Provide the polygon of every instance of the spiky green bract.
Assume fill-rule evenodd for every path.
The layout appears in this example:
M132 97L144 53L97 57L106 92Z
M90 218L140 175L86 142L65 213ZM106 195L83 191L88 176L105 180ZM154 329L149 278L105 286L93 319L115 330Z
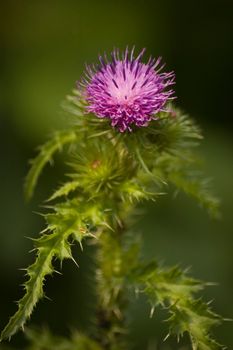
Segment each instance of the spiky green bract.
M101 228L104 223L104 214L97 205L91 202L84 204L81 200L74 199L71 201L56 205L51 213L45 215L47 225L46 229L38 239L34 239L34 243L37 254L36 260L26 271L27 280L24 285L25 293L22 299L18 302L18 310L10 320L8 324L2 332L1 338L10 338L19 328L23 328L25 323L30 316L38 300L44 295L43 288L46 277L54 272L52 261L55 257L61 261L65 259L73 259L70 244L70 239L81 244L84 238L94 235L89 231L88 227L92 226Z
M155 308L160 305L167 311L170 315L167 321L170 325L170 330L168 336L171 334L176 334L178 339L187 331L191 339L193 350L218 350L224 348L212 339L209 332L212 327L221 323L222 318L211 310L208 304L199 298L195 298L194 295L204 288L205 284L198 280L188 277L186 273L182 271L179 267L165 268L161 267L155 262L136 267L131 276L132 280L135 284L136 290L146 294L151 304L151 317Z
M50 333L48 329L36 330L28 329L30 330L26 330L26 335L31 344L26 350L104 350L98 343L81 333L75 332L72 335L70 339L58 336L55 336Z

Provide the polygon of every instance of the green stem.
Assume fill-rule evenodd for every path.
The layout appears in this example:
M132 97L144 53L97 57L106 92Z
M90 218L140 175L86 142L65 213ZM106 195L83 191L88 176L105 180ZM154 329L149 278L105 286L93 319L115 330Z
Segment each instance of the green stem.
M126 345L124 340L126 331L125 310L128 304L124 289L124 280L122 274L122 249L123 251L122 242L122 229L116 232L105 232L100 235L97 257L98 264L97 275L98 293L97 318L98 334L99 340L104 348L107 350L113 350L126 349Z

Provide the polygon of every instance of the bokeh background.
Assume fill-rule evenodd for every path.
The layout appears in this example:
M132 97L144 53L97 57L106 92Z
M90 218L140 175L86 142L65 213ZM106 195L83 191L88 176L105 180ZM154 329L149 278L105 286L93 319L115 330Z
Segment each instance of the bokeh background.
M233 235L233 201L232 190L233 162L232 115L233 9L230 1L147 0L143 1L112 0L36 0L1 0L0 17L1 42L0 65L1 74L0 97L0 146L1 158L0 181L0 225L1 229L0 242L0 329L16 309L14 302L23 294L19 285L23 280L23 272L18 269L27 266L33 259L33 254L27 254L33 244L25 237L36 235L43 227L43 220L33 212L41 210L39 206L49 193L49 188L56 188L56 180L62 171L60 164L55 169L47 168L40 182L40 186L32 203L26 204L23 197L23 181L28 168L28 159L35 155L34 148L46 139L51 131L65 126L67 122L61 113L60 104L65 95L72 89L82 73L85 62L95 62L98 53L110 51L114 46L124 49L126 45L147 48L147 53L155 56L162 55L167 64L167 70L175 70L177 78L176 93L178 97L176 103L195 118L202 127L205 139L202 145L202 151L206 159L206 172L213 177L213 185L222 202L222 220L213 222L191 199L179 194L175 200L172 195L164 196L159 203L148 206L144 218L139 222L137 230L142 231L145 239L143 250L146 258L155 257L167 264L179 263L184 267L191 266L192 275L205 280L218 282L219 286L208 288L205 292L206 300L212 299L215 310L226 317L233 317ZM87 246L84 252L76 251L80 266L79 271L70 261L64 264L62 277L57 275L48 279L46 294L54 301L42 300L30 321L35 325L47 325L55 333L67 335L74 326L84 330L89 323L93 301L92 297L94 286L91 277L93 273L92 248ZM166 334L166 325L160 322L161 314L157 313L153 319L149 319L149 305L140 298L132 303L130 313L130 338L136 342L135 349L182 349L170 340L164 344L160 341ZM227 322L216 330L215 335L231 349L233 345L233 323ZM25 338L19 333L11 342L19 350L25 345Z

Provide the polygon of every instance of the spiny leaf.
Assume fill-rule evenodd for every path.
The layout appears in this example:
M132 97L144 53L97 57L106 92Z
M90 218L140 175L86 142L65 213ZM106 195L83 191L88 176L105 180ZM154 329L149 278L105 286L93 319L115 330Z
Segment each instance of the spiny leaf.
M170 324L169 334L175 333L178 338L186 331L190 336L193 350L221 350L223 347L210 337L209 332L213 325L221 324L221 317L211 311L208 304L199 299L195 299L193 295L204 288L204 283L189 277L178 267L167 269L159 267L157 263L151 263L140 266L133 271L131 277L136 284L136 288L140 290L147 295L152 306L152 315L154 310L155 306L160 305L168 311L171 315L167 320Z
M207 304L200 299L194 299L192 300L185 300L185 302L181 302L173 305L170 309L171 316L169 317L168 321L170 324L170 333L176 334L178 338L184 334L185 332L189 333L192 344L194 350L218 350L224 348L220 344L210 337L209 332L210 328L217 325L221 322L221 318L216 314L212 312Z
M68 255L68 249L64 249L66 237L66 233L60 237L55 233L48 236L44 239L45 237L36 241L38 245L36 261L28 268L27 273L28 279L24 285L25 293L23 297L18 303L18 310L10 320L8 324L3 331L1 335L1 339L9 338L17 332L21 328L23 329L25 323L30 316L33 310L39 299L43 297L43 289L45 277L53 273L54 269L52 265L52 261L53 257L59 255L59 258L71 257L71 251ZM46 242L42 243L43 239Z
M28 279L24 285L25 293L23 297L18 303L18 309L14 316L12 317L2 333L1 339L9 338L16 333L18 329L22 328L29 317L38 301L43 295L44 278L54 272L54 268L52 264L52 259L55 257L62 261L64 259L69 258L73 260L69 241L69 237L71 236L80 243L85 237L92 236L87 227L87 223L98 224L102 221L98 210L92 203L89 208L82 205L76 200L74 200L69 202L60 204L53 208L55 213L46 214L45 217L48 224L47 228L39 239L34 240L35 246L37 250L37 257L35 262L28 268L27 273ZM44 233L49 230L49 233Z
M8 324L3 331L1 335L1 339L9 338L16 333L18 329L23 328L26 321L30 316L38 300L42 297L43 293L43 285L45 276L51 274L53 270L51 263L52 259L54 255L54 247L51 247L51 249L47 248L41 249L38 251L38 255L36 260L34 264L29 267L27 273L29 279L24 285L26 293L22 299L18 303L18 310L15 314L10 320Z
M204 179L199 176L195 177L194 175L189 176L186 174L182 174L182 171L175 173L171 173L168 175L169 181L175 185L177 189L180 189L189 195L195 198L200 204L202 206L206 209L213 218L217 218L220 216L219 207L219 200L210 192L208 180Z
M166 182L174 185L177 191L181 190L190 196L192 196L201 206L207 210L212 217L217 218L220 216L219 210L219 201L211 192L210 180L205 178L200 170L195 170L194 165L200 161L186 150L182 157L164 152L157 157L153 171L153 173L156 177L160 177L166 180Z
M191 297L193 293L203 289L204 285L199 281L194 279L187 276L182 271L179 267L173 267L169 269L163 269L158 266L157 263L152 262L142 267L135 272L139 273L139 279L145 286L145 292L151 299L151 303L156 300L156 304L164 305L165 301L172 298L174 303L178 300Z
M153 191L149 191L146 187L147 184L151 182L152 181L144 181L144 186L138 182L134 180L129 180L122 183L119 187L119 191L121 198L123 202L128 201L132 203L139 201L146 200L154 200L160 193Z
M56 190L53 194L48 200L49 201L51 201L60 197L66 196L77 189L80 185L80 181L69 181Z
M64 145L71 143L77 140L77 133L72 130L66 130L64 131L56 132L52 138L42 146L41 145L39 153L37 156L31 163L31 167L29 172L26 178L25 185L25 195L27 199L30 199L32 196L39 177L45 165L49 162L51 162L53 156L56 151L61 150Z

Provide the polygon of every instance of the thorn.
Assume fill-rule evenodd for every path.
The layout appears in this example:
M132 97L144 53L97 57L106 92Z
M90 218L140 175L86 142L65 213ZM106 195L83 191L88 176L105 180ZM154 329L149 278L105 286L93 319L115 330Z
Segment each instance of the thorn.
M41 231L40 230L40 234L42 234L48 231L49 231L49 226L47 227Z
M216 282L204 282L204 285L207 286L217 286L220 284Z
M106 222L102 222L102 225L106 226L108 228L113 232L115 232L113 228Z
M92 233L90 232L88 232L88 236L92 237L93 238L98 239L98 237Z
M32 211L32 213L43 217L46 215L37 211Z
M114 310L113 311L116 316L119 320L122 319L122 314L119 308L114 308Z
M155 309L155 305L153 305L150 311L150 318L152 318L154 314Z
M83 251L83 247L82 242L80 239L79 244L82 251Z
M49 297L45 295L44 294L44 298L52 302L53 300Z
M164 342L170 337L170 333L168 333L164 338L163 340Z
M140 290L139 292L139 288L136 287L134 293L135 291L135 295L137 299L138 298Z
M232 322L233 322L233 319L229 318L223 318L223 321Z
M74 260L73 256L70 256L71 259L75 264L79 269L79 266L75 259Z
M190 273L190 272L192 268L192 266L190 265L186 267L183 271L183 272L185 275Z
M29 249L29 253L31 253L37 250L38 250L38 248L34 248L30 250Z
M24 238L34 241L36 241L36 239L32 237L26 236L24 236Z

